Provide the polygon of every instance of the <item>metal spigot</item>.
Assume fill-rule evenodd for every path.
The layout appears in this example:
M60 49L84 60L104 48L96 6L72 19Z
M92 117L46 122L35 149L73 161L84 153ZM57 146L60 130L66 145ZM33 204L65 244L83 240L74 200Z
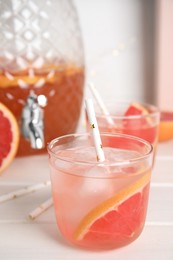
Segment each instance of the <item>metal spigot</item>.
M26 103L22 111L22 119L21 130L24 137L30 141L31 145L32 148L36 149L40 149L44 148L45 144L44 135L44 112L42 108L43 107L47 104L47 98L43 95L39 95L38 97L35 93L31 92L27 98Z

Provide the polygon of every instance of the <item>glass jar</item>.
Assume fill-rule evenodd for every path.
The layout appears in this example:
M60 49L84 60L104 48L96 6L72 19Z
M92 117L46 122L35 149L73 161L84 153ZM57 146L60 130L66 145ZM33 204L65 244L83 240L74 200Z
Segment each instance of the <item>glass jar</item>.
M18 151L18 155L28 155L41 153L45 151L45 144L54 138L58 136L75 132L78 123L83 95L84 77L84 59L81 33L77 13L74 4L72 0L48 0L44 1L38 0L0 0L0 101L6 105L15 114L21 130L20 142Z

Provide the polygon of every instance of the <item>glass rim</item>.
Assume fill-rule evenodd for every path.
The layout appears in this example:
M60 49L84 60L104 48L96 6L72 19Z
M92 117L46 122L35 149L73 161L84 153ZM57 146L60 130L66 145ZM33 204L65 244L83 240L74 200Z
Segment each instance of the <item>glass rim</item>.
M143 139L139 138L135 136L125 134L115 133L116 134L108 133L101 133L101 137L102 136L123 137L127 139L129 139L137 141L144 144L145 145L149 148L148 152L143 155L140 155L139 157L127 160L128 159L124 160L121 161L108 163L104 162L100 162L96 161L96 162L87 161L83 161L73 160L69 158L62 158L61 156L57 156L57 154L51 150L55 143L56 143L60 140L70 137L75 137L75 138L79 137L83 137L90 136L90 133L74 133L72 134L64 135L56 138L52 140L47 144L47 148L49 155L50 155L62 161L76 165L104 166L114 166L130 165L144 160L150 157L153 151L153 146L147 141Z
M113 115L115 114L110 111L109 112L112 119L137 119L149 117L153 117L160 116L160 111L158 107L152 104L147 103L143 102L139 102L123 101L114 101L116 102L110 101L105 101L106 106L109 107L114 105L115 108L115 104L123 105L128 104L136 103L140 105L144 106L144 108L150 108L151 110L152 111L147 114L136 115L132 115L126 116L124 115ZM95 115L100 117L98 118L106 118L107 116L108 115L104 115L101 111L97 111L96 109L95 113L97 114ZM96 107L98 108L99 106L97 105Z

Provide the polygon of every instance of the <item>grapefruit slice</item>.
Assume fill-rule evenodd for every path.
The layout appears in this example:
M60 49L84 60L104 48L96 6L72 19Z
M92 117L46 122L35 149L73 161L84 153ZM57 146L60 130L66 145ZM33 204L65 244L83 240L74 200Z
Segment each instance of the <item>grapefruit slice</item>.
M79 224L74 234L75 240L83 242L85 244L89 243L93 245L98 243L101 246L109 245L110 246L121 245L133 240L139 235L143 227L145 219L148 200L148 192L149 186L150 174L149 172L139 179L135 183L124 189L111 198L105 201L89 212L82 220Z
M173 112L168 112L165 111L161 112L159 131L159 140L160 142L165 141L172 139L173 139Z
M141 105L137 103L135 103L135 102L131 104L127 110L125 114L125 116L141 115L147 115L148 113L147 109L146 109Z
M0 173L5 170L12 161L16 154L19 142L19 130L17 122L14 116L10 110L4 105L1 102L0 104Z
M149 113L147 109L138 103L134 103L136 102L132 103L131 103L129 107L125 113L125 116L128 117L133 116L138 116L142 115L143 117L136 118L138 117L134 118L136 119L133 118L128 118L128 120L126 120L126 124L129 126L134 127L132 128L137 127L138 127L142 125L142 126L144 125L151 124L151 120L146 116L150 114Z
M124 119L124 133L127 134L131 135L136 136L145 140L153 144L155 141L157 134L157 130L156 126L154 126L150 117L149 116L149 112L146 108L139 104L134 102L130 105L125 114L126 117L127 115L127 119ZM142 117L132 117L130 116L139 116L142 115Z

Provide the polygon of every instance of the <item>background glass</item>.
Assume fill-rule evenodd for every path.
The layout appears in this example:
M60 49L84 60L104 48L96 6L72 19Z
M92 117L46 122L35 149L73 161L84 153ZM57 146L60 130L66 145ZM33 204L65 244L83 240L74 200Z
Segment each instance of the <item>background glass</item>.
M160 117L160 113L157 107L153 105L140 103L130 102L116 102L114 103L104 102L110 114L113 124L110 124L107 119L107 115L106 117L96 103L95 105L96 111L96 116L99 128L101 132L116 133L121 133L135 136L143 139L149 142L153 145L155 151L156 151L156 147L158 140L159 127ZM134 115L126 115L127 110L133 105L134 104L145 110L142 114ZM90 126L88 124L88 119L87 121L87 129L89 130Z

